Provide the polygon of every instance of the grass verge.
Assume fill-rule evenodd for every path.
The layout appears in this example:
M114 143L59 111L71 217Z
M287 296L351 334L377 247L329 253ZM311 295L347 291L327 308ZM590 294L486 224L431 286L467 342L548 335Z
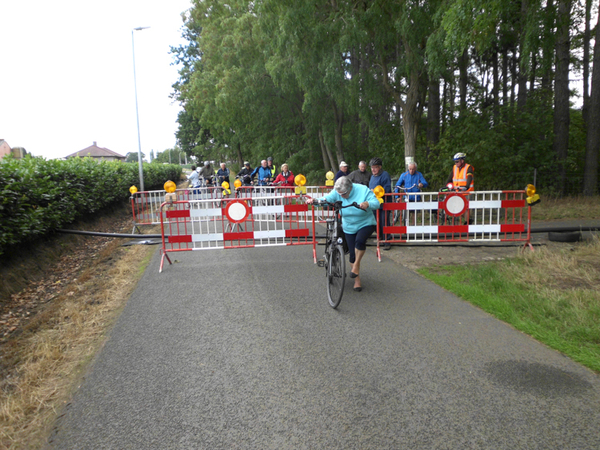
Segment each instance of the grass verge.
M600 196L595 196L587 197L581 196L576 197L554 198L542 198L540 203L532 208L532 222L567 219L587 219L600 218Z
M597 238L590 242L551 248L542 248L533 252L525 252L518 257L498 262L463 266L448 266L420 269L419 273L489 313L600 374L600 242Z
M122 247L116 239L103 250L89 267L85 269L15 337L4 344L2 356L4 366L12 368L1 382L0 401L0 448L13 449L30 449L41 448L45 443L57 414L70 397L71 390L106 337L107 333L127 301L144 271L139 266L146 266L157 247L147 246Z

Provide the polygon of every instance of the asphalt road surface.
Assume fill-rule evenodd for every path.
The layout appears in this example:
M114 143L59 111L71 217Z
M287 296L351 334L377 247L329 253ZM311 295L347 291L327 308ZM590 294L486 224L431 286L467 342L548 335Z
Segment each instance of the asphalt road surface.
M310 246L181 252L171 257L178 261L158 273L158 251L83 382L56 425L48 449L526 449L600 449L600 377L388 259L377 264L373 247L368 249L362 268L363 292L355 293L349 278L339 310L332 310L327 303L324 269L313 264Z

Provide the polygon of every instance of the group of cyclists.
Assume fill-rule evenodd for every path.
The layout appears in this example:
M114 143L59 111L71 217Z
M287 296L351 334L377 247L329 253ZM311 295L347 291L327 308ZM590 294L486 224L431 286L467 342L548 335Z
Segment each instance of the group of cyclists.
M236 179L240 180L243 186L268 186L272 185L283 186L294 186L294 175L289 169L288 164L282 164L279 174L276 167L274 166L272 156L266 159L261 161L261 165L253 169L248 161L245 161L243 167L237 174ZM203 167L192 166L192 173L187 177L193 188L209 186L222 186L223 182L230 184L230 171L224 162L220 164L220 170L214 171L211 167L210 161L205 161Z

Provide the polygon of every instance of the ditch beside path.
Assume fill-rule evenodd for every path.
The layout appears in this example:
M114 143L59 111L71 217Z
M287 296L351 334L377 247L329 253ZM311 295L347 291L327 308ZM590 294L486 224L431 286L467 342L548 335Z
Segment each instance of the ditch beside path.
M600 377L572 361L474 307L388 258L377 264L374 249L367 250L362 273L364 291L352 292L350 280L338 311L327 306L324 270L313 265L309 246L178 253L175 262L158 275L159 255L158 251L77 392L56 425L49 448L64 449L367 448L448 448L506 449L523 448L593 449L600 448Z
M503 244L489 243L482 244L410 245L402 244L394 246L389 252L381 251L384 255L409 268L415 270L425 267L441 265L468 264L495 261L517 256L523 247L521 243L507 243ZM532 229L557 229L565 227L600 227L600 220L588 219L577 220L539 221L532 223ZM532 233L530 242L536 247L560 248L566 246L572 246L574 243L561 243L549 241L547 232L542 233ZM592 235L600 237L600 232L582 232L582 240L592 239Z

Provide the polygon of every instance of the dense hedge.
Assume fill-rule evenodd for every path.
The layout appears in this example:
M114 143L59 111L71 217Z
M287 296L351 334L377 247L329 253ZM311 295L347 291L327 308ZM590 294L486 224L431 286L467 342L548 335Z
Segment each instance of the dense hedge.
M9 157L0 161L0 255L11 246L34 240L52 230L63 226L88 213L92 213L113 203L125 200L130 196L129 189L133 184L139 187L139 169L137 163L108 162L99 162L89 158L75 158L67 160L48 160L30 157L20 160ZM177 181L182 173L179 165L143 164L145 190L162 189L163 184L169 179Z

